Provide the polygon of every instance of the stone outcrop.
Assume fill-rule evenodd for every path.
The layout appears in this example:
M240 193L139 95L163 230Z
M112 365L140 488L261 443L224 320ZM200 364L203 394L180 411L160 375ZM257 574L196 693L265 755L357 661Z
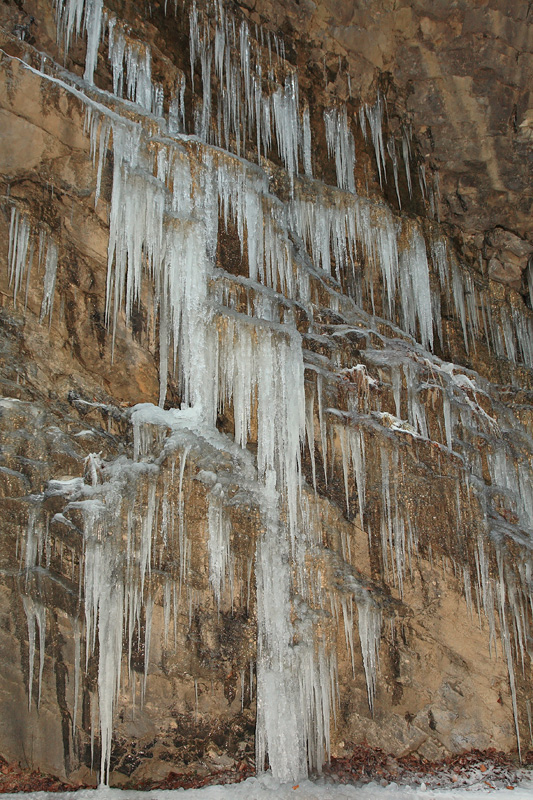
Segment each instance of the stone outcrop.
M527 4L440 3L267 3L225 9L153 1L147 9L127 0L48 3L6 1L0 10L1 325L0 486L2 501L0 668L0 753L62 776L96 781L98 770L114 784L162 778L170 771L213 770L246 762L290 779L359 740L398 755L413 753L432 759L470 748L529 749L531 721L531 371L533 360L530 97L531 47Z

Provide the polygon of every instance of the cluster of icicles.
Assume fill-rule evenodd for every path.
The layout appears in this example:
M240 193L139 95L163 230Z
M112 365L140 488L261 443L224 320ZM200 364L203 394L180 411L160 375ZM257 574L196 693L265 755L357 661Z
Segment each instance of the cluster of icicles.
M150 624L158 587L151 574L171 545L179 550L179 573L161 587L167 637L183 594L192 614L195 593L185 587L190 549L183 504L184 471L189 452L209 448L215 465L220 451L231 451L239 482L258 509L262 523L255 559L257 595L257 768L267 760L278 779L291 780L322 764L328 753L330 720L336 704L336 657L319 623L325 612L342 616L354 670L353 603L358 608L358 629L371 710L374 699L382 622L380 606L352 569L349 541L342 541L342 560L335 566L336 592L325 588L319 560L313 572L308 557L323 550L318 500L301 475L302 451L307 442L316 490L315 450L320 451L327 482L332 438L339 437L348 511L351 480L355 482L360 524L364 525L366 478L365 438L368 430L381 436L382 538L383 568L401 592L419 545L416 521L399 501L397 478L406 468L395 442L402 435L433 443L458 463L456 505L450 512L457 525L474 494L484 509L486 530L491 526L491 497L498 487L524 530L533 527L533 501L527 440L513 415L493 401L494 417L486 411L490 387L475 374L432 356L434 338L444 339L440 321L442 297L461 325L467 351L481 334L497 355L533 366L531 314L501 304L496 320L487 289L479 287L438 236L427 245L420 227L355 194L353 176L355 149L345 109L325 112L326 140L337 169L338 190L312 180L309 110L300 107L296 72L289 70L281 86L276 77L285 66L281 41L259 30L253 40L244 22L237 33L235 21L217 5L215 31L193 6L190 17L191 75L200 61L203 92L194 112L194 136L185 135L185 77L180 74L165 120L163 88L152 82L150 48L133 40L115 18L107 17L100 0L58 0L58 26L65 45L84 28L87 38L85 82L37 73L82 100L96 171L96 204L109 146L113 152L113 179L110 206L106 315L113 343L122 309L128 320L142 297L158 317L160 365L160 407L145 405L131 409L135 458L103 464L95 454L88 459L85 478L51 482L46 492L64 495L67 509L79 509L84 521L80 584L86 619L76 624L76 687L79 682L82 637L88 660L98 640L98 720L101 739L101 778L108 781L114 709L122 683L123 629L129 633L128 670L134 633L145 623L145 683L150 651ZM490 576L483 537L476 544L476 603L486 612L494 642L497 611L517 719L513 654L523 654L529 632L523 606L531 603L529 563L513 572L502 554L497 580ZM354 331L381 346L366 348L365 357L394 395L395 415L382 411L374 380L362 365L326 363L306 350L296 323L297 311L305 310L311 334L319 290L340 319L339 333ZM12 207L8 266L16 302L27 291L39 233L38 266L45 274L41 318L52 317L58 250L53 240L33 224L23 209ZM223 469L202 476L208 490L209 579L217 602L233 587L234 565ZM104 94L91 87L104 20L108 22L114 94L136 103L137 121L107 110ZM256 138L258 160L271 152L272 127L280 156L290 177L290 198L285 204L270 192L267 172L242 158L246 138ZM237 230L249 275L237 278L215 267L219 225L232 222ZM384 144L382 132L383 100L362 109L359 122L374 144L380 180L384 180L386 151L392 161L398 186L396 143ZM30 517L24 551L26 571L46 562L46 529L35 512ZM30 640L30 675L33 671L36 629L40 632L41 675L46 620L43 606L28 595L24 600ZM325 386L342 380L352 386L351 403L343 410L325 408ZM440 397L441 421L437 430L430 429L420 391ZM178 378L183 408L163 411L169 373ZM234 441L216 431L217 413L231 404L235 421ZM488 443L489 488L471 443L481 437ZM472 596L470 571L460 565L468 603ZM212 124L212 75L218 92L216 125ZM257 457L246 450L256 418ZM409 188L409 137L401 145ZM349 274L352 299L340 291ZM374 297L377 275L382 297Z

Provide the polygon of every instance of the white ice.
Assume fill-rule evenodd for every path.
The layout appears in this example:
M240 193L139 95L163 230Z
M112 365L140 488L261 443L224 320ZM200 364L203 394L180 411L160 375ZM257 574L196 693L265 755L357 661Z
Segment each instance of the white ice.
M181 800L186 794L199 800L299 800L429 800L467 800L475 792L490 800L533 800L533 781L526 779L514 788L512 796L507 788L490 789L481 779L463 788L429 789L425 785L419 786L399 785L393 782L384 787L374 782L363 786L333 785L322 780L312 781L306 779L295 782L280 782L267 773L259 778L250 778L240 784L218 785L196 789L167 791L157 790L145 792L104 788L54 793L55 800ZM46 800L50 795L44 792L4 794L5 800Z

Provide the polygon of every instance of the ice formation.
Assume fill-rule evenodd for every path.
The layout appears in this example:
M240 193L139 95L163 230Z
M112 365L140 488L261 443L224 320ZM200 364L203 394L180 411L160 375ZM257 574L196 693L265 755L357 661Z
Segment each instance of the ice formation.
M87 40L86 56L84 77L89 83L93 82L102 31L103 15L103 0L57 0L56 6L58 33L58 39L62 42L65 52L69 49L73 34L78 37L83 30Z
M141 304L148 310L159 353L160 402L130 408L132 454L105 464L96 452L87 457L82 478L50 482L41 497L33 497L23 550L25 575L46 564L49 534L38 513L39 503L52 494L64 498L65 510L53 520L68 527L73 510L84 520L77 569L85 616L74 621L76 656L73 728L76 724L83 640L86 662L98 652L98 725L101 741L101 780L109 779L114 713L126 662L133 693L137 679L131 664L135 637L145 637L141 703L150 666L151 621L155 604L162 602L166 642L171 639L180 602L192 612L196 598L187 581L193 543L186 529L185 466L202 447L216 460L225 451L261 520L255 559L257 598L257 768L263 770L267 759L277 779L292 780L321 765L328 755L331 718L337 701L335 653L323 631L323 617L342 612L345 637L355 673L354 603L370 711L376 698L383 609L358 576L346 533L334 565L335 589L325 589L323 571L334 569L327 555L316 486L341 470L347 516L380 541L383 573L401 596L422 541L414 509L405 500L410 464L402 441L433 450L446 465L450 527L458 538L461 518L475 502L483 510L472 569L463 569L464 593L471 608L471 586L488 620L492 647L499 629L518 721L514 668L531 633L522 608L531 603L529 560L513 569L502 542L509 517L529 536L533 525L530 439L488 382L472 371L439 358L433 351L447 344L440 314L444 306L460 327L466 352L482 344L515 366L533 367L533 316L515 303L492 304L488 287L460 263L442 236L355 192L355 136L346 106L324 110L325 139L336 168L337 188L314 179L309 105L300 96L297 71L285 61L282 41L266 31L252 33L217 4L209 15L193 3L190 15L190 76L180 72L171 98L151 78L152 51L114 17L107 17L114 109L106 105L106 93L42 73L85 104L97 206L109 148L113 154L105 312L111 343ZM27 304L33 261L44 275L39 319L52 321L60 250L56 241L24 208L11 204L8 266L14 304ZM217 609L234 590L236 568L228 493L221 473L198 473L207 493L207 574ZM58 31L66 50L74 34L87 37L85 82L93 83L104 14L101 0L57 0ZM398 142L384 140L385 99L380 94L373 106L362 106L358 119L365 140L369 131L380 184L386 182L388 153L400 208ZM36 632L39 636L39 697L45 646L46 612L29 591L22 594L28 627L31 706ZM227 271L216 260L221 233L235 227L242 257L238 276ZM272 193L268 170L260 165L275 148L289 178L286 200ZM361 340L361 363L346 363L339 343L345 335ZM409 195L413 194L410 132L405 128L401 144ZM217 431L217 413L232 409L233 436ZM491 575L484 537L489 534L498 555L498 576ZM170 380L177 383L182 408L165 410ZM178 551L178 567L159 578L172 546ZM305 482L302 464L307 446L312 487ZM368 486L379 486L379 503L370 504ZM313 324L326 306L333 322ZM424 167L419 175L424 196L430 194ZM194 109L185 109L185 86L190 87ZM426 415L428 396L435 414ZM338 441L341 465L334 463Z
M355 192L354 170L355 162L355 144L352 132L349 127L346 106L340 110L334 109L327 110L324 115L326 138L329 155L334 155L337 175L337 183L340 188L353 193Z
M24 295L24 304L26 307L28 296L28 291L34 259L36 239L36 231L32 231L32 226L28 216L19 210L15 204L11 209L11 221L10 226L8 259L10 284L13 289L13 301L16 306L17 298L25 282ZM52 318L59 251L57 245L45 229L41 228L38 235L37 257L37 269L40 273L44 269L43 284L43 290L40 314L41 323L47 316L51 325Z

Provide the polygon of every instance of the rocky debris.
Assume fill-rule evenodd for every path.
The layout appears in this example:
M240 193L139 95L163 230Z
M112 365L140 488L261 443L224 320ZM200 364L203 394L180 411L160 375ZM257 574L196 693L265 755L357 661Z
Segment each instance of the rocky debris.
M330 763L324 767L324 773L336 782L360 785L374 781L384 786L390 783L433 788L465 787L512 788L520 782L526 773L525 769L519 766L505 753L492 749L484 751L475 750L436 761L432 761L412 755L396 758L379 749L372 749L364 745L354 745L349 755L333 758Z
M530 772L527 767L519 766L505 753L492 749L484 751L475 750L438 761L432 761L412 755L396 758L380 749L361 745L346 745L345 751L352 749L349 754L332 758L324 767L322 773L327 782L359 785L376 782L385 787L390 783L431 788L514 788ZM200 788L206 786L239 783L256 774L253 760L247 757L228 765L215 765L220 758L213 754L212 758L192 763L184 770L171 769L163 779L157 780L133 778L120 784L122 789L150 791ZM56 777L22 767L16 762L9 763L0 756L0 793L45 791L50 792L71 791L83 788L91 788L93 784L66 782ZM523 764L533 763L533 752L525 755Z
M18 762L8 762L0 755L0 793L25 792L56 792L71 791L82 788L89 788L82 784L67 782L39 771L21 767Z
M160 790L190 789L219 784L239 783L256 774L253 759L243 758L235 763L232 759L232 766L215 764L215 759L207 759L201 762L195 762L182 771L169 770L165 778L158 780L145 779L141 780L132 779L120 784L122 788L147 791ZM16 792L62 792L94 787L95 783L64 781L57 777L40 771L22 767L19 762L9 762L0 755L0 794Z
M146 791L155 790L167 790L200 788L204 786L239 783L256 774L254 765L247 760L242 760L232 767L224 767L214 770L212 764L206 763L182 773L170 771L164 780L156 781L145 780L138 785L128 785L128 788L142 789Z

